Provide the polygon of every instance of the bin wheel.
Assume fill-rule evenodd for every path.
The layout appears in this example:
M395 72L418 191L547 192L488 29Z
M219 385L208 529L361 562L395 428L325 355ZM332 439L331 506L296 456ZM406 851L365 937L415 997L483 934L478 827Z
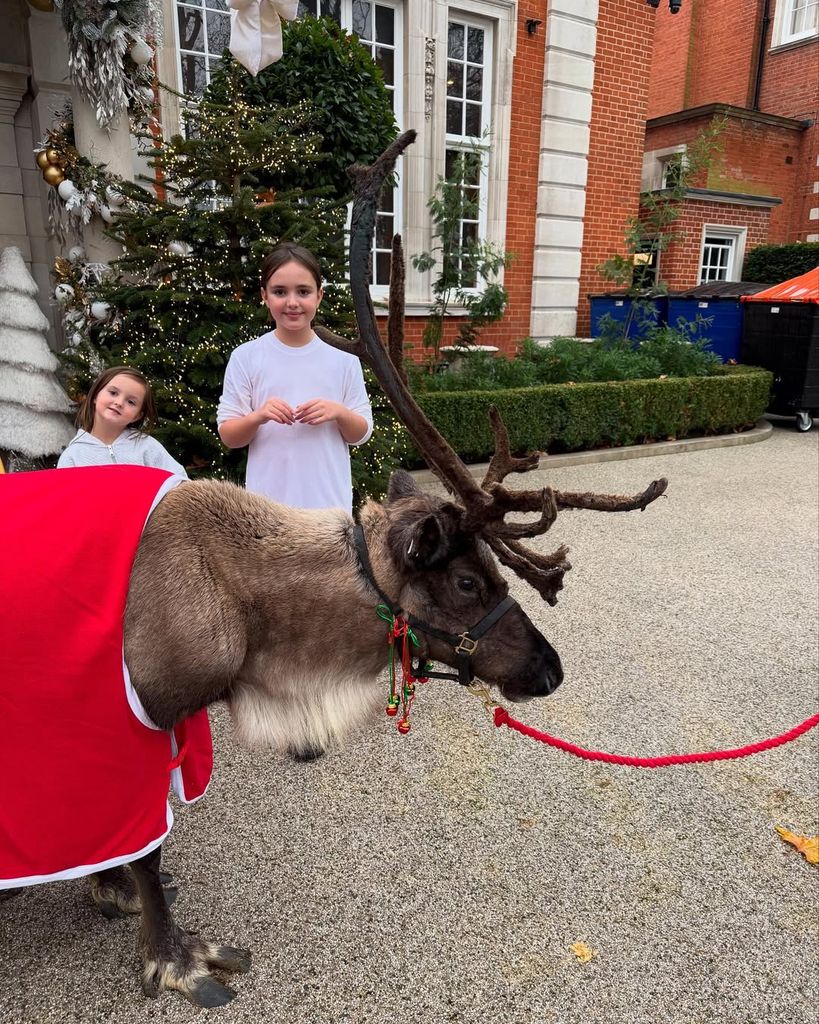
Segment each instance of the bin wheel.
M807 432L812 428L813 422L812 417L810 412L805 410L800 410L796 416L796 425L799 432Z

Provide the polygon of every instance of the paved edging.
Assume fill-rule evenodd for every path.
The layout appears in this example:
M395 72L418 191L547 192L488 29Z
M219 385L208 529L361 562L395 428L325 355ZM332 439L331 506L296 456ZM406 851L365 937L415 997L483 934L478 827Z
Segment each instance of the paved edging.
M690 438L605 449L596 449L565 454L545 455L540 458L537 469L550 469L683 453L707 449L751 444L768 439L773 429L772 424L763 418L750 430L739 433ZM430 470L414 470L413 475L420 485L437 482L435 475ZM472 464L467 467L473 476L480 477L485 473L488 463Z

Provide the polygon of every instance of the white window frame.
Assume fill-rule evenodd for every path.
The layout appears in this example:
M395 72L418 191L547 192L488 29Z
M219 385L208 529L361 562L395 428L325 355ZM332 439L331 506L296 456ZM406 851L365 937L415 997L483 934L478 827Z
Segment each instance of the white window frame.
M447 20L447 29L444 39L444 69L442 91L444 95L444 165L441 169L441 176L445 174L446 156L448 152L473 153L480 157L479 188L479 202L477 218L478 239L486 239L488 220L489 185L489 157L491 141L494 88L493 74L494 62L494 26L483 19L473 16L461 15L451 8ZM448 26L453 23L464 27L464 47L466 52L469 28L483 31L483 63L484 75L482 88L480 136L469 136L451 133L447 131L448 69ZM479 293L482 289L481 281L475 287L462 289L466 292ZM468 63L464 57L464 66Z
M170 4L172 13L173 32L177 91L183 92L182 59L181 41L179 34L178 7L188 7L205 12L209 9L225 15L229 24L230 16L230 10L224 11L214 7L208 8L206 0L171 0ZM210 50L200 51L186 51L184 53L191 53L197 56L203 56L205 63L205 73L206 85L210 80L209 58L220 57L223 51L211 53ZM207 41L207 24L205 19L204 30Z
M405 43L404 16L407 5L400 0L369 0L373 5L391 8L395 11L394 54L394 79L392 91L393 97L393 108L399 132L403 130L404 90L404 57ZM398 161L396 169L396 182L393 199L393 234L403 234L404 187L402 171L403 158ZM352 0L341 0L341 10L342 26L348 31L352 32ZM371 296L377 300L387 299L389 290L388 285L372 283L370 287ZM377 233L374 233L373 246L373 278L375 274L375 256L377 251L384 251L384 247L377 247ZM364 41L362 45L370 47L370 41Z
M701 283L706 237L713 236L730 239L732 243L725 278L719 279L726 281L737 281L741 279L741 271L743 266L747 234L747 227L743 226L729 225L705 224L702 229L699 253L699 262L697 276L698 284Z
M771 49L805 41L819 37L819 13L817 17L817 26L797 32L793 32L791 27L797 6L816 5L816 0L777 0L771 39Z
M641 191L646 192L661 190L667 187L666 182L666 173L668 165L679 156L684 165L687 151L687 144L681 144L673 146L650 151L644 152L641 180Z

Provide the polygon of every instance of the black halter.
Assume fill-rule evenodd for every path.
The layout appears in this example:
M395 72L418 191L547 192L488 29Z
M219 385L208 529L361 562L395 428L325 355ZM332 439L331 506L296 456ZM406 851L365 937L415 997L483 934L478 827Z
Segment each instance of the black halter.
M412 628L449 643L454 649L458 663L458 674L433 672L425 670L423 658L413 669L413 675L427 677L457 679L461 685L469 685L474 677L471 662L471 656L476 651L479 639L511 608L518 603L510 595L503 599L474 626L459 634L448 633L431 626L409 613L404 616ZM370 560L363 528L358 522L354 528L354 536L357 553L365 576L394 617L402 614L403 610L385 594L375 579ZM407 641L400 637L402 643Z

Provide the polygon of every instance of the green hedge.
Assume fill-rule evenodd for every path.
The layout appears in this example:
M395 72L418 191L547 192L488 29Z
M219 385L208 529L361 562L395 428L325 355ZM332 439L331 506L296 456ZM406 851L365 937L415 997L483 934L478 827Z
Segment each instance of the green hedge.
M764 245L751 250L746 257L743 272L743 280L774 285L806 273L819 265L819 243L804 243L800 242L777 245Z
M494 444L487 411L491 404L497 405L509 432L513 452L538 450L555 452L625 445L683 437L692 433L725 433L747 428L757 422L767 406L772 377L768 371L748 366L718 367L711 376L593 383L548 385L529 388L474 392L424 393L415 396L419 405L457 451L467 460L483 460L493 452ZM408 460L411 465L418 453L410 450Z

